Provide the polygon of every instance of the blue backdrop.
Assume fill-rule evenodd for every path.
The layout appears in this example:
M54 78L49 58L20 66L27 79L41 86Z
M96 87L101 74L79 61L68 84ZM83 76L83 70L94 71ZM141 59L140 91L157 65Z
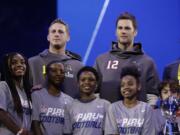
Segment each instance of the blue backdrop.
M115 22L120 13L127 11L133 13L137 17L138 25L138 34L135 41L143 43L142 44L145 52L153 58L156 63L160 75L161 77L164 66L180 57L180 26L179 28L180 20L180 0L153 0L149 1L135 0L57 0L57 15L68 23L70 28L71 35L71 39L66 48L80 54L83 58L83 62L88 65L93 65L95 60L98 55L110 49L112 40L116 40L115 33Z

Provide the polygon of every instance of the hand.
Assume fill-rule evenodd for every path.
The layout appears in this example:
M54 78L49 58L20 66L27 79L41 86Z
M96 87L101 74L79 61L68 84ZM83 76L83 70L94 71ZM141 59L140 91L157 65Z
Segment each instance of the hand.
M23 129L20 129L16 135L30 135L30 133L27 129L21 128Z

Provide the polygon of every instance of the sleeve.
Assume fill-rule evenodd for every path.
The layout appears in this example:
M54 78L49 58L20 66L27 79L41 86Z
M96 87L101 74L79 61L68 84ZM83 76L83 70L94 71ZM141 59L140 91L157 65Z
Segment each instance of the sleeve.
M150 95L147 100L148 100L148 104L149 103L155 104L157 99L157 95L159 94L158 89L159 81L160 83L158 72L157 74L157 70L155 65L152 60L149 66L148 67L148 71L147 69L146 76L147 76L146 79L146 84L145 88L147 89L147 94L148 94Z
M6 111L7 111L8 107L8 100L10 100L10 96L9 98L10 94L8 91L9 87L8 89L7 83L6 85L5 82L0 82L0 109L2 109Z
M105 100L104 107L105 109L103 110L105 111L104 114L103 127L104 132L105 130L105 121L108 110L109 105L110 107L110 102L106 101Z
M40 121L39 117L40 113L40 106L39 101L38 103L39 98L35 92L33 92L32 95L32 120L35 120Z
M149 106L148 106L146 110L146 112L144 118L144 123L142 129L141 135L155 135L155 125L153 123L153 113L154 113L152 108Z
M113 109L111 104L108 109L108 110L105 121L105 135L118 134L118 129L116 120L114 114Z
M68 107L67 105L64 110L64 126L63 130L65 131L62 131L66 134L71 134L72 132L72 125L70 112L69 108L70 110L70 106Z

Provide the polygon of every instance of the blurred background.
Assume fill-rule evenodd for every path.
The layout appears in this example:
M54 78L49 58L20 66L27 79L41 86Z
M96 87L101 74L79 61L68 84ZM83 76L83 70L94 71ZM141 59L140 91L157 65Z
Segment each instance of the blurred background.
M26 57L30 57L36 55L43 50L48 47L48 43L46 39L49 25L55 18L60 18L69 24L70 29L71 39L67 45L67 49L80 54L83 59L84 64L89 65L93 65L97 56L107 51L111 48L111 42L116 40L115 33L115 22L120 13L126 11L130 12L136 16L138 23L138 34L135 40L137 42L141 42L143 46L144 51L153 58L156 63L160 77L162 77L163 68L168 64L180 57L180 0L153 0L149 1L135 0L26 0L20 0L8 1L0 1L0 52L1 56L6 53L16 51L24 53Z

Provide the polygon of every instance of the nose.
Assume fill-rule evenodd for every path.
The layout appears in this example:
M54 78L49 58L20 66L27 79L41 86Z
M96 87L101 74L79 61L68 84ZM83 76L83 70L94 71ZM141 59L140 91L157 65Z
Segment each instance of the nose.
M60 71L57 71L57 75L62 76L64 76L64 72Z
M23 64L21 62L17 62L16 66L22 66Z
M121 33L124 34L126 33L126 31L123 27L123 29L121 29Z
M84 82L85 84L89 84L91 82L87 79L85 79Z

